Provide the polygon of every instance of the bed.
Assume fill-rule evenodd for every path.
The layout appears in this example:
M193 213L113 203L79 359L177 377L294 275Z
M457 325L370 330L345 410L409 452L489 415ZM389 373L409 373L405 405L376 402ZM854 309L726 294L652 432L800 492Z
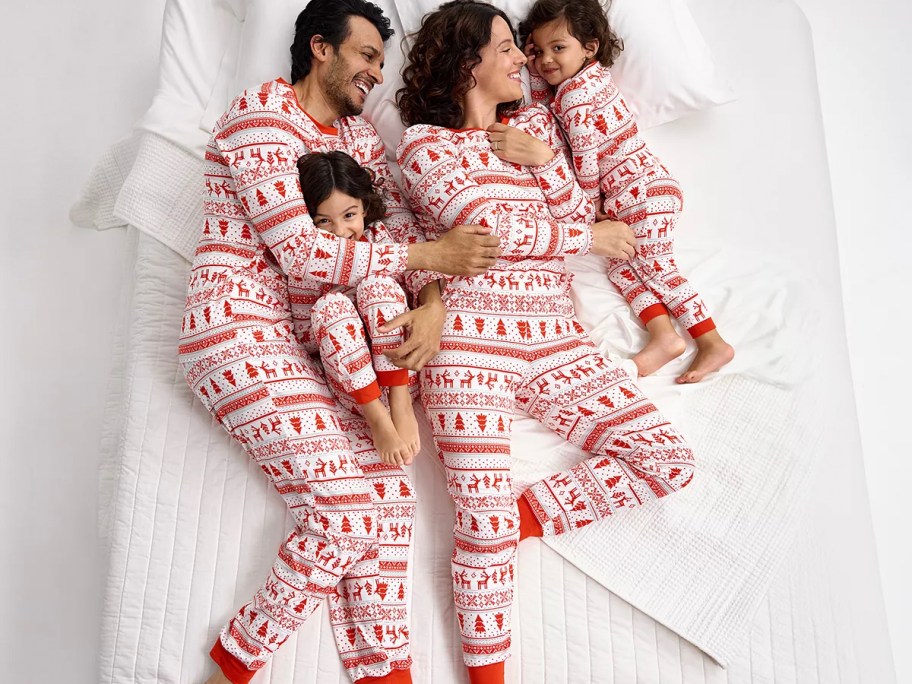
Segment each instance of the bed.
M651 129L647 139L681 178L688 204L679 238L680 263L714 305L716 319L738 351L737 360L707 383L681 388L671 382L693 352L640 384L689 438L702 464L699 480L675 497L557 541L524 540L519 550L513 655L507 666L507 681L526 684L574 682L618 683L885 682L894 681L866 498L840 302L835 230L809 30L799 10L788 0L689 0L688 6L710 48L737 89L738 100ZM120 300L118 362L103 439L100 520L109 555L98 682L202 682L212 669L206 653L222 625L261 583L288 523L283 505L261 474L192 396L177 367L176 345L189 265L183 255L195 239L199 180L195 130L183 142L157 128L167 114L152 111L132 137L106 152L73 214L78 223L104 228L127 225L132 277ZM443 469L426 448L411 469L419 501L415 532L412 597L414 680L446 684L465 681L450 591L452 505L444 496ZM572 263L580 318L607 354L628 358L644 339L619 297L602 281L596 261L587 257ZM303 684L345 682L325 611L319 611L253 681ZM199 123L210 126L229 100L238 58L257 18L238 3L224 2L213 19L226 27L213 72L198 76L210 102ZM573 449L520 417L513 444L518 488L580 457Z

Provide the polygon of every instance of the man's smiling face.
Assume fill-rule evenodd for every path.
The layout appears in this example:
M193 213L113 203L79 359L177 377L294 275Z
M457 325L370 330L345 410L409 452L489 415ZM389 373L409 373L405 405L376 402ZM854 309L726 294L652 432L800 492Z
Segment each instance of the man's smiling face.
M349 19L349 34L336 51L323 85L327 98L334 107L340 117L357 115L362 112L367 95L373 87L383 81L381 70L384 60L384 49L381 37L375 26L365 18L352 15Z

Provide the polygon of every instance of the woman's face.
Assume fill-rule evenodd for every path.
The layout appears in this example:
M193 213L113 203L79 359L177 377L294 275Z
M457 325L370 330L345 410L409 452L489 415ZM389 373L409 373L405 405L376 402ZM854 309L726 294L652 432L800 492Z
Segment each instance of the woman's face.
M479 54L481 60L472 71L476 84L473 89L486 99L499 103L511 102L522 98L520 70L526 61L525 55L515 44L512 33L507 22L497 15L492 22L491 39L487 45L482 48Z

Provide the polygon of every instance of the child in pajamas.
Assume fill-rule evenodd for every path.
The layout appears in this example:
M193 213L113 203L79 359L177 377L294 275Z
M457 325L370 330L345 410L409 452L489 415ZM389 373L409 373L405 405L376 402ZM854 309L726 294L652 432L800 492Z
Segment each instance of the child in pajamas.
M610 260L608 276L646 326L650 338L647 346L633 357L640 375L649 375L684 352L687 344L676 332L668 315L674 316L696 341L698 352L689 369L676 379L678 383L695 383L732 360L735 351L719 334L703 299L676 266L673 251L674 230L682 205L682 191L676 179L639 137L637 124L608 70L622 48L597 0L538 0L519 29L526 40L534 101L548 101L568 139L578 180L602 214L629 224L637 237L636 256L629 260Z
M338 400L354 412L363 415L370 428L374 444L384 463L401 465L410 463L419 450L418 430L409 389L410 372L392 365L382 351L398 347L404 340L401 327L386 334L379 328L407 310L405 293L399 283L390 276L372 276L361 280L356 287L336 286L309 279L299 284L306 300L315 299L309 317L306 310L298 309L294 315L295 332L310 351L319 352L328 380ZM315 226L342 238L391 245L393 241L380 220L385 214L384 200L374 186L372 175L345 152L334 152L305 154L298 162L302 194ZM387 408L382 400L382 388L386 388Z

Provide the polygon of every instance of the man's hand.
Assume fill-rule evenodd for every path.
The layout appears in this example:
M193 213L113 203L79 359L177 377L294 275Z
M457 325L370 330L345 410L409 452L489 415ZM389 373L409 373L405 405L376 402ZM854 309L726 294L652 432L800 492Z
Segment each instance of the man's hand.
M432 287L438 291L437 298L427 298L427 301L417 308L406 312L394 318L378 329L382 332L389 332L401 326L405 329L405 342L395 349L385 351L384 355L397 367L418 371L439 351L442 331L446 310L439 296L438 286L436 282L428 284L425 289Z
M407 269L412 270L428 270L449 275L473 276L483 274L494 265L496 259L501 254L499 237L490 234L490 228L478 225L455 226L435 241L431 241L409 245Z
M601 256L618 259L632 259L636 254L636 237L628 225L620 221L604 220L592 225L592 242L591 253Z

